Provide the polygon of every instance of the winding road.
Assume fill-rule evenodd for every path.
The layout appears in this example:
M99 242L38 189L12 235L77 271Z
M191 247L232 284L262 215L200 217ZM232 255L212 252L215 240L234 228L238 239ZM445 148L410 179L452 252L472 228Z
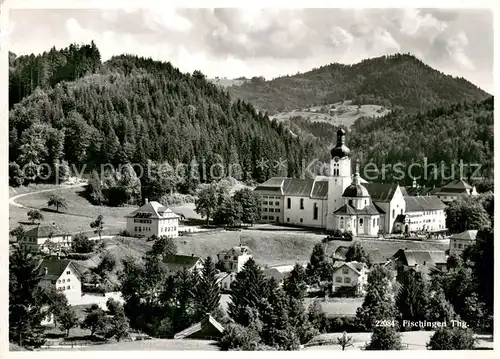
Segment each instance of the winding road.
M18 203L15 201L22 197L35 194L49 192L54 191L71 188L79 187L87 185L86 181L85 183L81 183L73 185L64 185L59 187L48 189L35 191L21 194L14 196L9 198L9 205L11 205L19 208L30 209L35 209L37 208L28 207Z

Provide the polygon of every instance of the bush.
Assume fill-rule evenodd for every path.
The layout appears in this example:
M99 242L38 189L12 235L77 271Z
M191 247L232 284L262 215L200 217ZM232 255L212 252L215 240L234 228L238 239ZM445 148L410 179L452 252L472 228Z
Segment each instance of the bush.
M232 324L227 327L224 336L219 339L219 345L222 351L239 349L240 350L256 350L260 343L260 337L258 333L254 330L244 327L238 324Z
M430 339L430 340L427 344L427 348L431 350L467 350L474 349L475 345L475 341L473 332L469 328L451 327L442 327L437 329Z
M340 316L338 317L326 317L326 331L331 333L332 332L362 332L364 331L362 327L358 325L358 323L355 317L345 317Z
M337 288L335 292L333 292L332 296L334 297L347 298L353 298L358 297L360 296L357 291L356 287L347 286L343 286L338 288Z
M96 243L88 238L88 237L80 233L74 236L72 244L72 250L77 253L88 253L93 252Z

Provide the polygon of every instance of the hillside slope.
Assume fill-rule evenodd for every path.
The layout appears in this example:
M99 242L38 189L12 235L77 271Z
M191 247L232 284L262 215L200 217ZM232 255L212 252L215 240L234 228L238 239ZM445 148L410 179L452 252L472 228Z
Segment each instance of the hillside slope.
M88 63L80 57L73 69L78 72L59 83L58 71L43 84L14 105L9 114L9 158L22 168L25 164L57 163L63 159L80 169L84 166L87 172L104 164L116 165L128 162L145 165L148 161L190 164L194 159L199 165L199 180L206 181L213 179L209 167L217 163L240 165L244 179L264 180L275 173L273 167L257 168L258 161L265 160L270 163L282 159L288 160L289 176L298 176L295 172L302 160L313 156L314 145L292 136L285 127L269 120L264 114L258 113L252 105L243 101L233 101L226 91L206 80L201 72L195 71L192 75L182 73L170 64L127 55L114 57L100 66L96 73L91 74L97 67L94 63L89 67L77 67L78 63ZM29 57L14 61L16 68L36 68L50 63L51 56L32 62ZM70 68L62 67L62 73L72 72ZM65 49L59 55L69 61L70 57L65 57ZM50 81L53 77L56 84L52 86ZM24 71L19 73L21 77L28 73ZM29 81L33 87L37 84ZM202 174L202 162L205 166ZM222 177L229 175L223 172Z
M459 103L439 107L411 115L403 111L395 111L381 118L357 120L351 128L352 132L348 137L348 145L363 165L372 162L380 169L386 164L402 164L401 169L406 169L414 163L411 173L405 170L405 176L399 179L391 177L397 173L389 168L383 178L379 176L377 180L387 182L396 181L410 185L413 180L411 176L419 177L419 184L440 184L442 177L445 182L451 178L469 177L478 167L479 171L473 176L492 178L494 159L494 105L493 96L481 102ZM444 164L443 170L438 166L438 178L434 177L432 165L439 165ZM423 169L426 161L430 167L426 175ZM463 173L459 174L461 160L463 164Z
M443 105L458 101L483 100L490 96L485 92L463 78L456 78L442 73L428 66L414 56L406 54L389 55L365 60L353 65L346 65L334 63L297 75L280 77L270 81L266 81L262 78L255 78L239 86L230 87L230 92L235 96L254 104L257 108L267 110L271 116L277 113L311 106L327 104L345 100L354 100L354 104L374 104L386 107L395 106L410 108L424 109L430 106Z

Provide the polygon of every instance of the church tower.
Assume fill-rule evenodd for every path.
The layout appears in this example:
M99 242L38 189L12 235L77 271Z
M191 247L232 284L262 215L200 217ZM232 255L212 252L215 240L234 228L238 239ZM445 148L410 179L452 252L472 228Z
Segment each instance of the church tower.
M329 176L328 198L327 229L330 230L334 229L334 219L333 212L344 204L342 198L344 190L352 183L350 150L345 144L345 139L346 133L344 129L340 128L337 132L337 144L331 151L330 171Z

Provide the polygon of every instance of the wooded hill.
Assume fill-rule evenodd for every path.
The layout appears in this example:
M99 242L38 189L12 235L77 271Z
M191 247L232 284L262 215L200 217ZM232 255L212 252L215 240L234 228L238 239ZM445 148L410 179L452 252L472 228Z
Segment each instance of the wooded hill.
M209 167L215 163L239 163L243 169L242 179L263 181L271 175L280 175L279 169L272 166L274 160L284 159L288 164L288 176L299 176L298 169L303 158L308 159L314 155L316 145L293 136L284 126L271 121L250 104L240 100L233 101L227 92L206 80L202 72L196 71L191 75L182 73L171 64L129 55L117 56L101 64L99 51L93 44L82 46L73 45L60 51L54 49L41 55L16 57L11 53L10 81L11 107L9 118L9 159L22 167L27 164L56 163L65 160L80 167L86 165L87 172L105 163L117 164L130 162L144 164L150 159L158 163L166 161L173 165L178 161L188 164L194 159L201 166L204 160L206 172L205 182L210 180ZM267 168L260 168L256 165L262 159L269 161Z
M424 110L430 107L471 100L484 100L490 95L465 79L452 77L432 68L410 54L397 54L363 60L357 64L349 65L334 63L296 75L279 77L268 82L261 77L255 77L239 86L232 86L229 90L235 97L248 101L260 109L266 110L271 115L285 111L317 105L329 104L352 99L354 104L375 104L387 107L394 106Z

